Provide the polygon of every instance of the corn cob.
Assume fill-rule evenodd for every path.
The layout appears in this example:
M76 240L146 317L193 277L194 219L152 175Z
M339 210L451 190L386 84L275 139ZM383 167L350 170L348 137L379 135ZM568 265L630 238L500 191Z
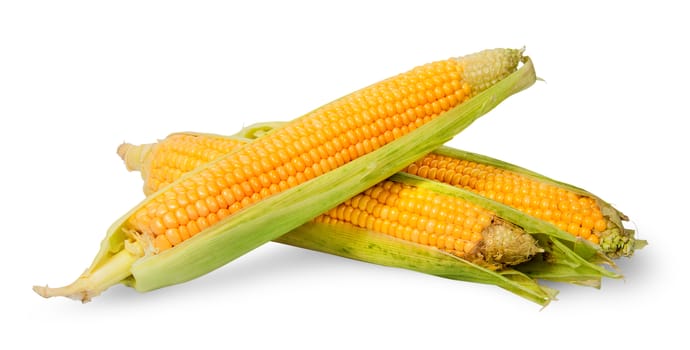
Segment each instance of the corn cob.
M311 112L258 140L184 175L148 197L111 226L91 267L71 285L61 288L33 287L43 297L67 296L86 301L116 283L123 282L140 291L146 291L196 278L297 227L394 173L402 167L442 144L506 98L532 85L536 79L531 61L522 55L522 50L496 49L424 65L346 96Z
M490 211L461 199L422 188L387 180L368 189L316 218L315 221L327 224L344 223L397 237L404 240L434 247L486 267L499 268L505 265L515 265L527 261L535 254L541 251L537 246L535 240L519 227L503 220Z
M568 184L554 180L529 170L492 158L447 147L442 147L406 167L403 172L446 183L469 190L515 208L530 215L548 222L576 236L599 245L608 256L614 258L632 255L635 250L646 246L646 241L634 238L634 230L624 228L623 221L629 220L626 216L608 203L591 193Z

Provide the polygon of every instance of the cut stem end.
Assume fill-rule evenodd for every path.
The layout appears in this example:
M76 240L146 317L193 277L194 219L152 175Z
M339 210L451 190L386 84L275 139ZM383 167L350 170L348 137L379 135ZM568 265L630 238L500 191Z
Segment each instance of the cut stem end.
M71 284L63 287L53 288L47 286L33 286L33 290L39 295L46 298L62 296L81 301L83 303L89 302L92 298L98 295L110 287L123 281L131 275L130 269L132 265L139 257L126 249L123 250L114 255L102 265L96 269L90 272L87 271Z

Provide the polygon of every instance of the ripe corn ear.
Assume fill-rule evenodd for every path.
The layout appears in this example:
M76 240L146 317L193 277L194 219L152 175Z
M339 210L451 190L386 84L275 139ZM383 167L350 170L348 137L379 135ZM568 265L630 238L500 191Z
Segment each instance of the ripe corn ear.
M341 98L301 117L258 140L184 175L148 197L111 226L91 267L71 285L61 288L35 287L36 292L46 297L63 295L86 301L117 282L124 282L141 292L183 282L200 276L297 227L394 173L399 169L444 143L506 98L532 85L536 79L531 61L519 50L497 49L424 65ZM487 84L493 85L480 93Z
M636 239L634 230L625 228L623 223L628 217L597 196L580 188L558 181L524 168L489 157L444 146L407 166L403 171L418 176L446 183L469 190L517 209L530 215L548 222L573 235L597 244L609 257L614 258L632 255L636 249L640 249L646 245L646 241Z

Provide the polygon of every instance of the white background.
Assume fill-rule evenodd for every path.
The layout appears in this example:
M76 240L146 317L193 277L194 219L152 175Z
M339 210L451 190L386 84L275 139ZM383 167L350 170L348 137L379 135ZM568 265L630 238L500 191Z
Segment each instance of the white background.
M122 349L158 346L241 348L471 348L606 348L687 343L683 322L690 311L684 274L688 247L686 154L689 113L686 98L688 79L687 25L683 9L665 1L629 2L578 1L570 4L522 1L422 1L355 1L322 3L253 1L251 6L208 1L45 1L4 1L0 7L1 212L2 250L1 347ZM181 130L233 133L246 124L268 120L288 120L356 89L427 62L491 47L526 47L543 81L510 99L455 138L451 145L513 162L592 191L627 213L650 245L632 258L618 262L626 280L604 280L601 290L559 284L559 299L545 309L496 287L446 280L416 273L382 267L270 243L195 281L143 294L119 285L86 305L66 299L43 300L31 291L32 284L60 285L72 281L89 264L109 224L143 198L139 174L126 172L114 149L123 141L142 144Z

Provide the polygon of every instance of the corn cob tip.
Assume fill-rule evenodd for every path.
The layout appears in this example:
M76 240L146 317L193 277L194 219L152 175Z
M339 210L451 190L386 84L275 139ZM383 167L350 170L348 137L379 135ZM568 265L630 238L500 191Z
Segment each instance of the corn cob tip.
M122 159L124 160L128 151L133 147L133 145L126 142L123 142L122 144L118 146L117 151L118 156Z
M517 70L518 64L527 61L528 57L524 55L525 47L518 49L507 49L501 48L485 50L457 58L463 66L463 78L472 88L472 96L487 89Z
M611 258L629 257L633 256L635 251L643 248L649 243L645 240L638 239L634 238L635 230L628 229L617 227L612 227L610 223L608 229L602 233L601 240L599 244L604 252Z
M134 145L129 143L123 142L117 149L117 153L119 157L123 160L128 171L138 171L142 169L142 165L145 161L145 159L153 146L153 144Z
M537 241L531 236L515 225L498 218L495 218L493 223L486 228L482 233L483 238L477 248L482 260L492 264L504 266L516 265L529 260L538 253L544 252L544 250L538 246Z
M609 258L631 257L635 251L643 248L647 245L647 241L635 238L637 229L627 216L609 204L602 201L597 202L602 209L602 214L605 219L606 224L605 229L601 230L599 245ZM627 226L632 224L633 228L627 228Z

